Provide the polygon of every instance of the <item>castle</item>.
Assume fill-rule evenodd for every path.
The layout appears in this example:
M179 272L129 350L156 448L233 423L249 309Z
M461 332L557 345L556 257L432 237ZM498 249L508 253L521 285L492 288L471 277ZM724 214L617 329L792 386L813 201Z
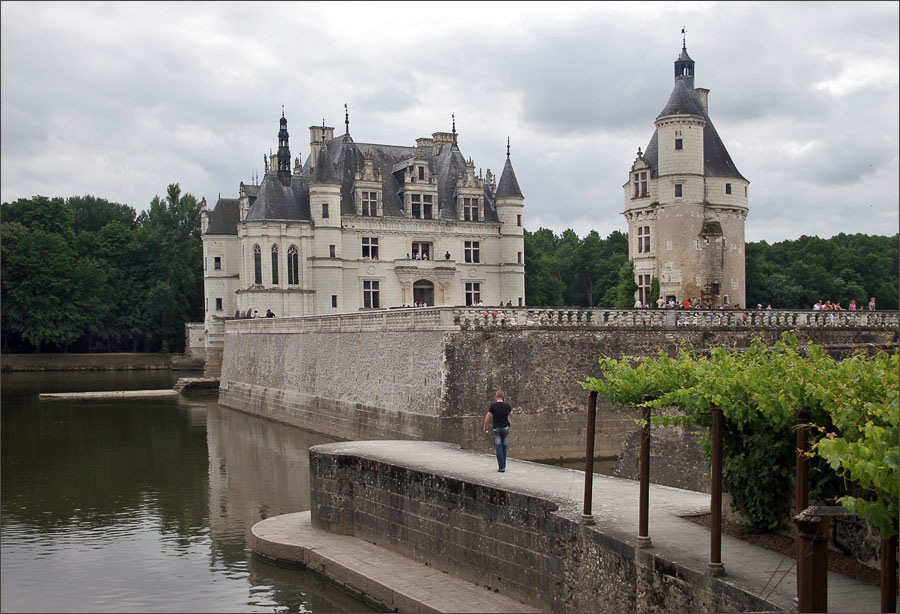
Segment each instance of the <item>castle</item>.
M748 182L737 170L709 117L707 89L694 88L694 61L688 56L685 43L675 63L675 84L667 103L655 120L656 129L644 152L639 149L624 187L625 215L628 222L629 259L633 261L638 290L635 296L644 304L648 301L653 277L659 279L661 299L679 301L691 298L693 303L714 308L745 304L746 293L744 224L748 211Z
M211 211L202 204L201 217L207 334L213 343L222 334L225 318L262 316L270 309L279 317L354 312L360 310L422 305L524 304L524 256L523 197L510 160L509 150L498 182L488 169L484 177L460 152L454 119L452 132L434 132L430 138L417 138L415 147L358 143L350 136L349 115L345 113L345 133L335 139L333 126L310 126L310 154L303 166L297 156L292 167L287 120L281 113L277 152L266 159L266 172L258 184L240 184L239 198L220 198Z

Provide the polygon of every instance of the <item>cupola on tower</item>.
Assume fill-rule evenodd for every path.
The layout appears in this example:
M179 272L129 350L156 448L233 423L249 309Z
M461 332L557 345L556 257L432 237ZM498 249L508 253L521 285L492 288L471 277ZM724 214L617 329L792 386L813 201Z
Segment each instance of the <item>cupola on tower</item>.
M707 89L694 87L695 65L684 45L675 63L675 84L668 101L655 120L655 132L643 152L639 148L624 187L625 214L629 235L629 259L633 261L638 290L635 298L647 303L653 278L659 279L661 299L679 302L692 298L692 304L711 308L745 306L746 291L744 241L744 225L748 210L748 181L739 173L709 117Z

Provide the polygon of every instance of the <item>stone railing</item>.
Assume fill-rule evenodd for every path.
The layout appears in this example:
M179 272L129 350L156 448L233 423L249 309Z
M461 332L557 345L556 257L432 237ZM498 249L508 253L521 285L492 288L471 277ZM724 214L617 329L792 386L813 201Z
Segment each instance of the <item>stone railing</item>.
M687 328L696 329L751 328L786 329L797 328L855 328L896 329L900 324L900 312L894 311L736 310L555 308L538 308L486 306L482 307L438 307L377 310L356 313L294 317L227 320L225 324L225 333L339 332L397 331L402 330L471 330L476 328L527 327L599 328L637 327L644 328Z

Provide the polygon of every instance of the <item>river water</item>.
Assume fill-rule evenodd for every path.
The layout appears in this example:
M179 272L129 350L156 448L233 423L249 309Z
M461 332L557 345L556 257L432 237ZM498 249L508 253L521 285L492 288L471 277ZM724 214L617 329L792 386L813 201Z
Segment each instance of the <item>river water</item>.
M308 447L331 439L219 407L215 400L160 399L92 401L39 401L38 392L171 388L178 377L197 377L197 372L145 371L4 373L0 381L2 428L0 499L0 611L15 612L369 612L368 607L308 572L278 568L253 558L248 546L249 527L270 516L309 509Z

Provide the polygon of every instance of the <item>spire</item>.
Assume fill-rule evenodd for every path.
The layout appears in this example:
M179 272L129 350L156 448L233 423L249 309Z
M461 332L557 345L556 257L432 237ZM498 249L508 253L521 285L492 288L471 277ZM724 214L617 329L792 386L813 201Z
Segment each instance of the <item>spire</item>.
M675 81L684 80L689 89L693 90L694 86L694 62L687 53L686 47L685 28L682 28L683 42L683 47L681 52L675 63Z
M507 158L495 194L495 198L510 197L524 198L517 181L509 155L509 138L508 136L507 153Z
M349 115L347 103L344 104L345 110L345 134L349 135Z
M280 129L278 133L278 140L279 144L277 156L277 174L285 186L289 185L291 173L290 164L291 153L289 147L289 134L287 128L287 121L284 114L284 105L282 105L282 116L280 120Z

